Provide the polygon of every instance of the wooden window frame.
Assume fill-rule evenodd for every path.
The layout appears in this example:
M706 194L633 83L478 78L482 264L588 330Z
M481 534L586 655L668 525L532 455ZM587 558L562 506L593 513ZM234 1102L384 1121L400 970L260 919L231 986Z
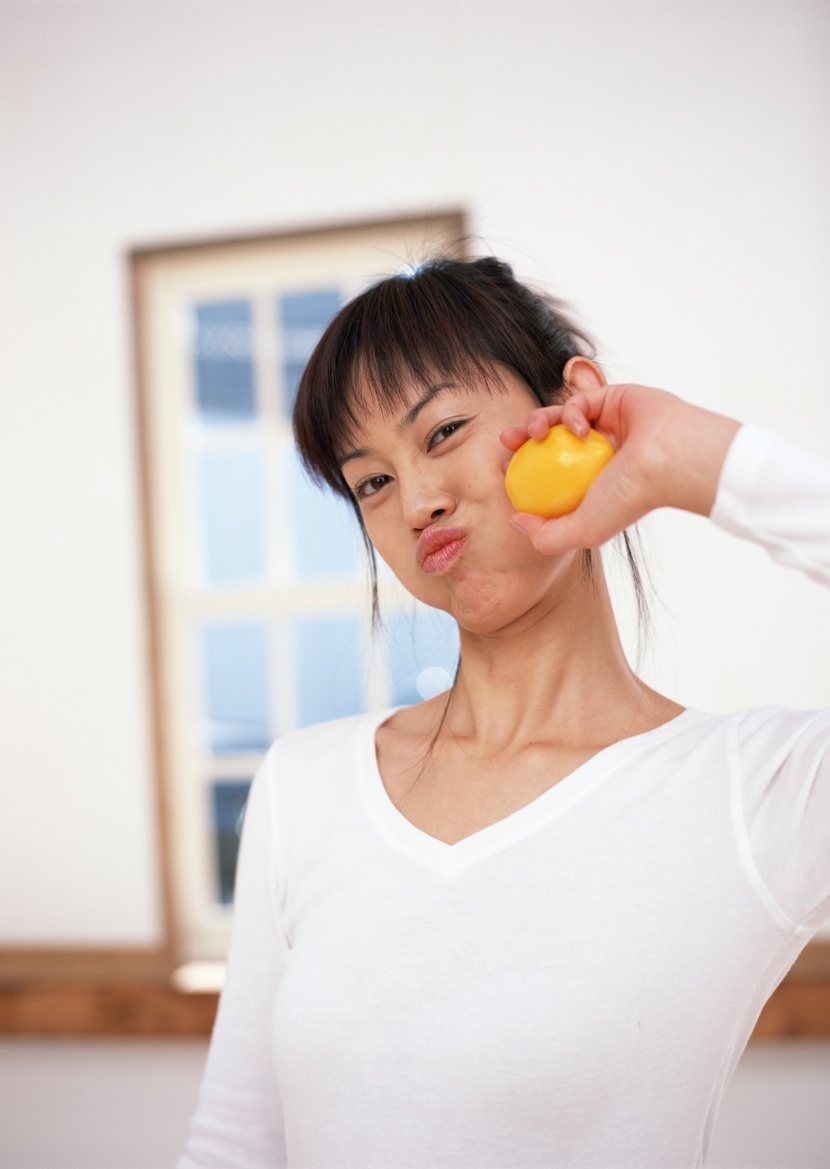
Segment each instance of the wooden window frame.
M146 596L151 636L151 690L155 729L155 765L165 863L163 875L170 948L179 961L223 958L229 931L230 910L211 900L209 839L201 830L208 776L223 770L228 777L250 778L264 751L231 755L221 761L195 744L192 732L196 678L184 635L188 621L210 621L227 613L247 620L288 621L301 608L327 615L334 600L338 612L365 612L368 627L368 600L363 582L265 581L251 591L235 586L202 586L192 579L197 550L189 544L194 534L185 485L187 451L206 440L210 450L218 436L199 427L182 442L190 430L186 367L192 359L177 337L177 315L202 299L243 296L255 305L254 314L264 325L275 292L332 282L351 295L378 271L389 271L437 247L460 253L466 225L460 211L436 210L424 215L362 222L133 251L131 259ZM259 334L266 344L256 357L257 398L266 383L272 391L259 401L255 439L282 444L290 438L271 368L281 346L277 337ZM395 581L381 586L396 608L404 591ZM235 445L241 436L219 427L218 443Z

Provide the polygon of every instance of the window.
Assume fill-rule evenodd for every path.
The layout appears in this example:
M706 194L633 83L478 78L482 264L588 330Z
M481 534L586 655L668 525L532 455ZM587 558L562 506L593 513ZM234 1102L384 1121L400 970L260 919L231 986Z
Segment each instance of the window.
M369 626L368 576L357 528L347 503L309 484L294 451L290 427L291 406L304 363L325 326L344 301L378 277L440 250L456 248L463 231L459 215L443 215L417 220L134 253L133 257L149 587L161 778L175 949L181 960L224 956L240 826L251 776L272 739L289 729L374 708L415 701L447 687L457 660L457 638L450 618L413 603L380 566L384 636L373 640Z

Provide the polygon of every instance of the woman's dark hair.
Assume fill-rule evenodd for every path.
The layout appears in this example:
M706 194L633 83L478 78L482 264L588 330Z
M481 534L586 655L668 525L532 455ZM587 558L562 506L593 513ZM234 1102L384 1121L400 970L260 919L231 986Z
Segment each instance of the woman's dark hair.
M595 348L589 336L570 319L562 304L551 296L533 291L515 279L511 266L491 256L469 261L443 257L426 262L407 274L399 274L380 280L343 307L327 327L310 358L299 383L293 415L294 433L301 458L312 479L328 486L353 506L367 550L371 574L373 621L378 619L377 572L374 550L365 530L359 505L342 473L339 458L353 444L366 408L375 405L391 415L407 401L413 380L427 387L437 380L469 381L472 375L497 385L495 362L507 367L524 381L533 397L543 406L559 402L564 395L563 367L574 356L594 357ZM622 533L641 617L646 618L646 596L628 532ZM583 573L592 577L592 553L583 551Z

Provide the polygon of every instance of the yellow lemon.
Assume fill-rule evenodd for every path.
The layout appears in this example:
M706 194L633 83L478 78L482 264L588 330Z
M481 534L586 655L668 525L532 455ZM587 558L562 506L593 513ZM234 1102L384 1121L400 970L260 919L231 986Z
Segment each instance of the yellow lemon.
M530 438L514 453L506 473L505 488L516 511L550 518L566 514L576 509L594 478L614 455L614 448L607 438L594 429L582 440L561 424L553 427L541 441Z

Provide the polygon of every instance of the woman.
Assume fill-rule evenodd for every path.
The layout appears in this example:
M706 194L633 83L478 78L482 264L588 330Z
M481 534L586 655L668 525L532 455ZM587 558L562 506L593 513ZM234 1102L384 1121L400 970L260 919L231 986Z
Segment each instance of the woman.
M180 1167L511 1169L515 1167L689 1167L703 1165L721 1095L764 1003L830 909L830 714L769 708L718 717L683 708L640 681L622 653L597 548L653 509L666 505L696 512L830 584L830 466L758 430L642 386L608 386L584 339L557 307L518 284L506 264L441 260L378 284L340 311L312 357L298 394L294 429L311 473L352 500L368 540L415 597L452 615L460 626L461 662L450 692L411 707L341 720L285 735L270 751L253 785L244 829L228 975L192 1135ZM618 449L574 514L556 520L514 515L503 486L511 451L560 420L580 436L596 425Z

